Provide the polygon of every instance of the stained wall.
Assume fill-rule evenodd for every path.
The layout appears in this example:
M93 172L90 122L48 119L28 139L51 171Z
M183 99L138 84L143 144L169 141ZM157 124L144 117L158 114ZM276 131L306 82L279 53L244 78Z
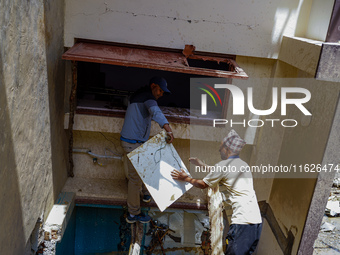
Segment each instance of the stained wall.
M1 43L0 56L0 88L1 92L0 109L1 136L0 199L1 216L0 254L29 254L31 250L31 242L30 237L38 219L43 220L47 215L62 187L66 179L67 160L63 154L65 147L65 132L62 125L63 115L63 108L64 84L64 66L60 59L60 55L63 51L64 7L63 1L1 1L0 14L1 20L0 39Z

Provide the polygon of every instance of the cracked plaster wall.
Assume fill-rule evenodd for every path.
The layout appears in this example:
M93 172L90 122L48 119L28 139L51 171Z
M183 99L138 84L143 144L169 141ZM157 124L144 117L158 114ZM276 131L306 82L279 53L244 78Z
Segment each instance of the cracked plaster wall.
M200 1L183 1L169 2L165 5L161 2L153 0L141 3L131 0L119 2L111 0L66 0L65 27L65 47L71 47L74 43L74 38L81 38L106 41L183 49L186 44L194 44L197 51L213 52L269 58L277 58L282 36L304 36L308 26L308 19L312 4L312 0L302 1L296 1L292 0L286 1L275 0L271 1L227 1L217 0L212 2Z
M65 132L62 125L63 113L64 67L60 59L63 49L63 35L64 5L62 0L57 2L33 0L31 1L5 0L0 2L0 21L1 25L0 34L1 47L0 52L0 139L0 157L1 161L0 174L0 254L31 254L31 247L29 239L39 217L47 216L66 179L66 161L63 153Z

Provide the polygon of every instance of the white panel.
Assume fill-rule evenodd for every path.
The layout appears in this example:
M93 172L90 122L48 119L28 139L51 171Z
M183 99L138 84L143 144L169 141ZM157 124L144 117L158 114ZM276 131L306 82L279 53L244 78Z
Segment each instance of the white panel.
M165 131L163 129L160 133L150 139L145 143L127 155L160 210L163 211L179 198L193 186L186 182L173 180L170 173L174 169L184 169L189 175L189 173L173 145L166 143L165 139L166 135Z

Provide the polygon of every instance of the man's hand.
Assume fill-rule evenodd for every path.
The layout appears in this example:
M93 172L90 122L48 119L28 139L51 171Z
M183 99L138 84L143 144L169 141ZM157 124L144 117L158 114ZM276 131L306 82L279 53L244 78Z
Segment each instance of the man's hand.
M167 132L167 137L166 142L168 143L172 143L172 142L174 139L173 133L171 132Z
M181 171L174 169L171 173L172 178L176 180L184 181L190 183L194 186L201 189L204 189L208 187L208 185L202 180L195 179L188 176L189 175L185 173L183 169L181 169Z
M163 128L164 128L166 132L168 137L166 138L166 142L168 143L172 143L174 139L173 133L171 128L170 128L169 124L164 124Z
M207 164L204 164L201 160L196 157L190 157L189 160L190 163L195 165L198 166L204 166Z
M171 174L172 178L176 180L185 181L188 176L189 175L185 173L183 169L179 169L182 171L179 171L175 169L171 172Z

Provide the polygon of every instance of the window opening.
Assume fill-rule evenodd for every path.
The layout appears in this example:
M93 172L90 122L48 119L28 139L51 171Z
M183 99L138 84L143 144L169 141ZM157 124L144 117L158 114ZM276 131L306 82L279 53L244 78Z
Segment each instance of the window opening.
M181 52L174 50L167 51L159 49L150 48L146 49L139 46L134 47L130 46L112 45L84 42L78 42L63 55L63 59L73 60L77 61L77 113L91 114L109 116L124 117L129 97L136 90L141 87L148 84L149 80L154 76L161 76L165 78L172 93L171 95L163 96L157 102L170 122L185 123L190 123L190 78L203 77L222 77L226 78L226 82L232 82L227 80L234 77L246 79L248 77L232 58L219 57L212 55L208 56L194 53L194 46L187 47ZM225 109L215 109L218 111L208 113L206 119L218 118L222 117L220 113L225 111ZM194 107L199 113L200 104ZM223 102L225 96L221 95Z
M230 69L230 65L228 63L224 62L220 62L205 60L197 59L193 59L189 58L187 59L189 66L194 67L204 68L214 70L228 70Z

